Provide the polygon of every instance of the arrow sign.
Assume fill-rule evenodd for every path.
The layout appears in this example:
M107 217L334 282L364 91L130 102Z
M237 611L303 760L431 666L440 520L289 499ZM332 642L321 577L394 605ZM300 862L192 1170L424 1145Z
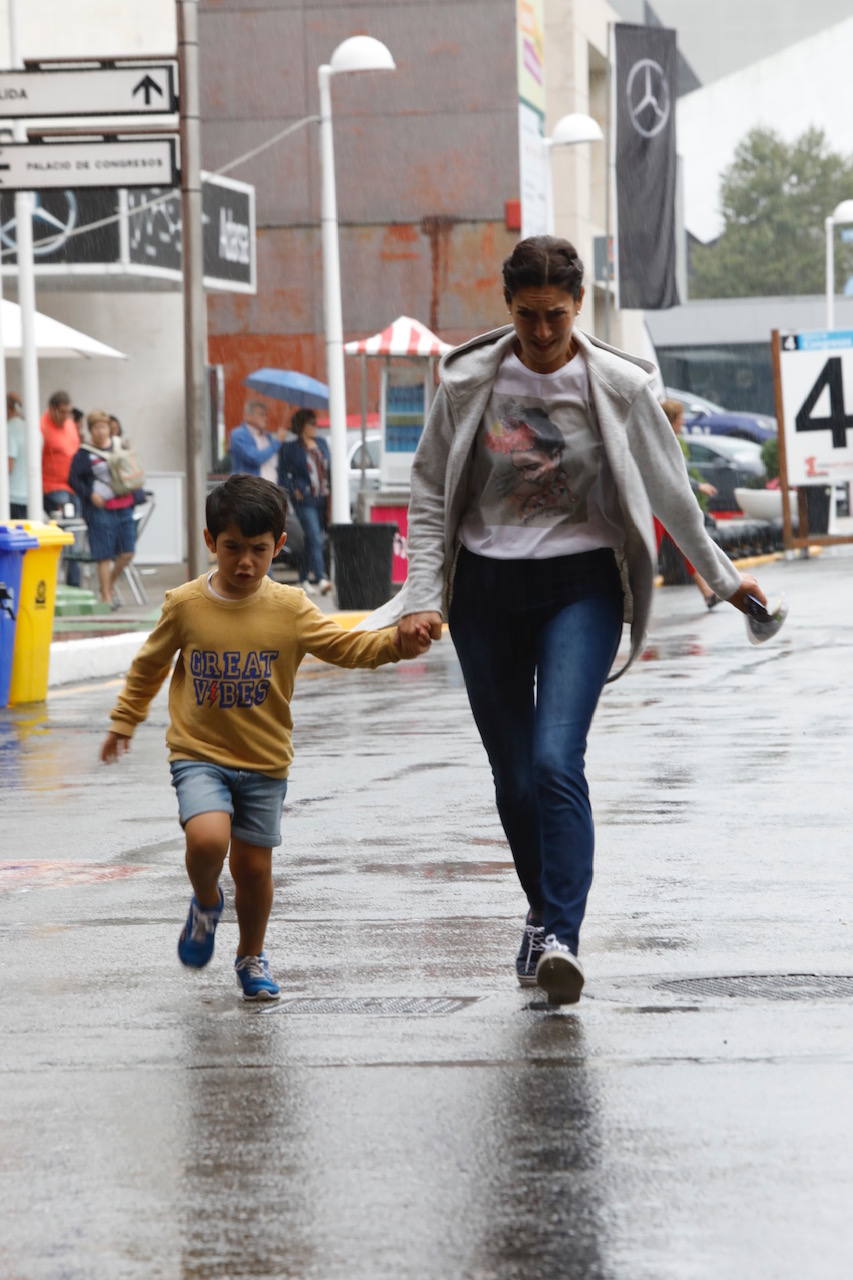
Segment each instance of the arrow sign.
M163 94L163 90L161 86L150 74L148 74L134 87L132 95L135 98L140 91L144 94L144 102L146 107L150 105L152 101L152 94L156 93L162 100Z
M0 72L0 119L23 119L88 116L170 114L177 111L174 62L121 68L104 66L74 70L28 70Z
M101 187L176 186L175 143L173 139L152 138L144 140L0 144L0 190L40 190L81 187Z

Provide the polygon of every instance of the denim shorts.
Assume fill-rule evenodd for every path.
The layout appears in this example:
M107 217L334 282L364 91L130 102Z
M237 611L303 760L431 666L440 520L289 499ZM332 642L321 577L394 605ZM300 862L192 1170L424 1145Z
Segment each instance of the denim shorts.
M178 797L180 822L183 827L193 817L210 812L225 812L232 818L232 835L250 844L263 848L272 848L281 844L281 818L287 787L287 779L273 778L259 772L233 769L207 761L177 760L170 763L172 782Z
M100 508L89 505L86 515L87 529L91 556L96 561L113 559L119 555L134 552L136 539L136 527L133 517L133 506L118 509Z

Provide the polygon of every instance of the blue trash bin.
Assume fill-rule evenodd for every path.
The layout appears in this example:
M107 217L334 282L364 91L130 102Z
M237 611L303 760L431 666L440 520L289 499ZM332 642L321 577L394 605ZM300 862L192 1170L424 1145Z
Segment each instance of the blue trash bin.
M26 551L39 545L37 538L22 528L7 524L0 524L0 708L9 705L9 694L15 642L15 636L23 558Z

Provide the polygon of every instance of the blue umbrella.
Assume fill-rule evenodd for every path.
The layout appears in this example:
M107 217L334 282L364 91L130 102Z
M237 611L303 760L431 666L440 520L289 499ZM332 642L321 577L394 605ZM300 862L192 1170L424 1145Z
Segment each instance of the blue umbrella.
M269 397L307 408L320 408L327 407L329 402L329 393L326 385L300 372L274 368L261 368L248 375L244 381L244 385L253 390Z

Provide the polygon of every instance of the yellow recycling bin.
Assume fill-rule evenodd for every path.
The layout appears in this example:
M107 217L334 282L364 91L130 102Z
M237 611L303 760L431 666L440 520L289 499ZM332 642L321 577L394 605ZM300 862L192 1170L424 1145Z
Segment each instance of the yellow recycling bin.
M45 701L47 694L50 652L53 629L59 564L62 547L73 542L73 534L52 523L23 521L14 523L20 524L38 540L38 546L24 552L9 694L9 704Z

